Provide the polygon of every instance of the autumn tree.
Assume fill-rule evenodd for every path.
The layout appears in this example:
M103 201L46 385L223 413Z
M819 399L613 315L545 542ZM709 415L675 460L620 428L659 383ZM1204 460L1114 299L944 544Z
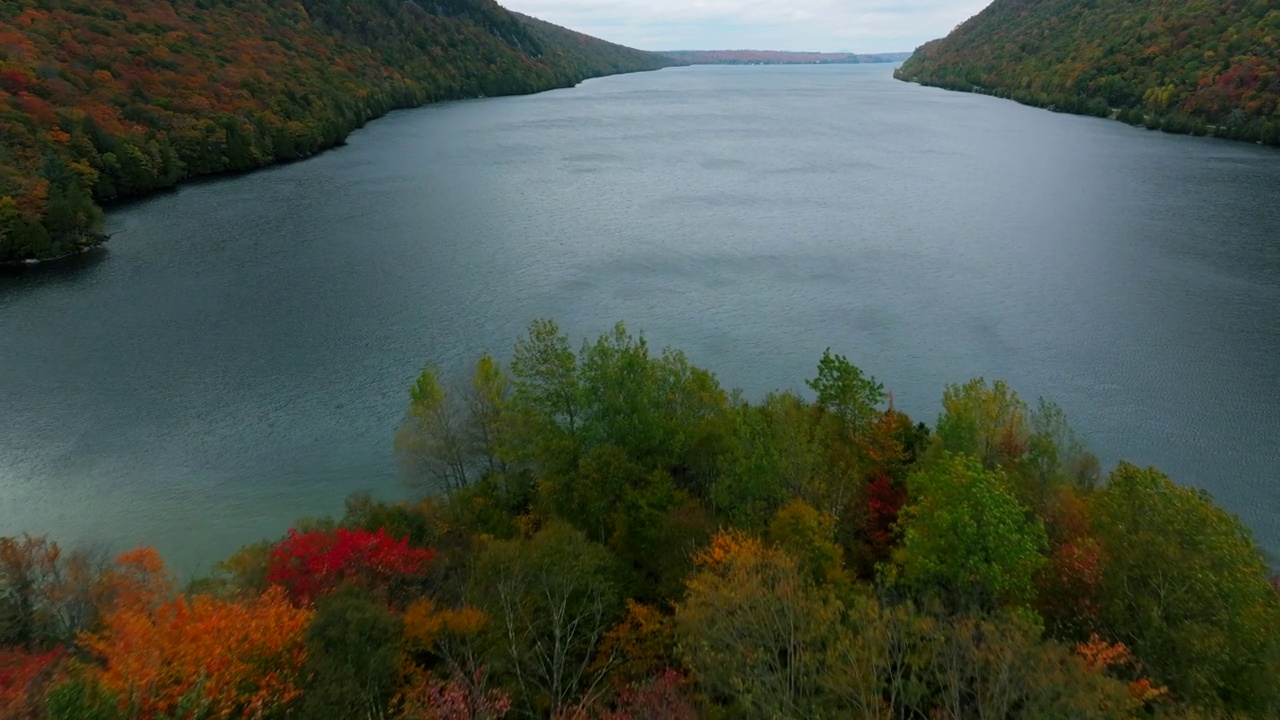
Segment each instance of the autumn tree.
M452 678L443 680L419 673L410 682L407 688L398 696L394 718L398 720L497 720L507 715L511 708L511 700L507 694L497 689L488 689L478 693L474 688L480 683Z
M189 589L223 597L256 596L268 587L267 574L274 544L264 540L241 547L226 558L215 563L209 576L195 581Z
M676 640L673 617L656 608L627 599L625 616L606 632L598 652L596 662L599 669L608 669L610 678L616 687L645 681L677 665Z
M963 720L987 718L1076 718L1094 720L1131 720L1150 696L1135 694L1127 683L1107 675L1108 666L1092 664L1071 647L1042 639L1033 617L1020 610L983 615L944 616L923 612L910 602L884 603L865 597L853 601L827 648L820 683L834 717L856 717L871 720L935 717Z
M819 512L802 501L796 500L781 508L770 523L767 535L771 541L798 561L802 572L818 586L829 588L842 596L852 589L852 579L844 566L842 549L835 541L835 519Z
M982 378L975 378L962 385L947 385L942 402L944 410L937 421L936 434L938 449L953 454L966 454L978 459L988 470L1002 468L1011 472L1027 450L1030 432L1027 406L1005 382L998 380L990 385Z
M43 717L45 692L51 684L58 682L64 671L68 655L64 648L56 647L45 651L30 651L17 648L0 649L0 720L33 720Z
M1041 509L1050 543L1047 564L1037 578L1038 597L1035 606L1044 618L1049 632L1060 639L1083 641L1098 630L1103 569L1106 559L1102 546L1093 535L1091 500L1096 494L1068 484L1050 488L1048 499Z
M433 550L409 547L407 539L395 540L382 529L373 532L357 529L338 528L332 531L319 530L301 533L292 529L286 538L271 549L266 570L267 583L284 587L292 601L303 604L311 603L345 583L353 584L398 600L403 591L424 577L434 555Z
M89 677L122 705L143 717L171 716L181 708L203 707L210 717L229 717L243 713L265 714L286 707L297 695L304 656L303 637L311 618L311 611L293 606L278 587L250 601L232 602L208 596L181 597L155 605L142 595L123 594L103 621L101 630L81 636L81 645L101 662L101 668L91 671Z
M95 621L105 601L102 575L108 565L101 553L83 549L67 552L47 537L25 536L0 538L0 646L15 645L31 650L44 650L56 644L70 642L78 631L88 629Z
M821 705L819 679L824 661L823 653L839 617L840 605L829 590L813 584L796 559L745 534L728 533L717 535L699 557L700 572L689 578L687 598L676 607L676 626L684 662L692 670L702 691L714 700L729 706L734 717L748 718L813 717Z
M407 608L403 616L403 636L405 649L416 666L434 671L417 671L410 688L402 693L402 700L410 705L418 705L444 691L451 697L467 699L477 713L499 694L505 699L509 710L509 697L492 687L483 633L489 624L489 616L472 606L449 607L425 597ZM447 677L447 682L437 679L436 674Z
M668 669L650 678L632 684L618 693L613 702L608 704L580 705L560 713L553 720L696 720L699 716L689 692L687 679L674 669Z

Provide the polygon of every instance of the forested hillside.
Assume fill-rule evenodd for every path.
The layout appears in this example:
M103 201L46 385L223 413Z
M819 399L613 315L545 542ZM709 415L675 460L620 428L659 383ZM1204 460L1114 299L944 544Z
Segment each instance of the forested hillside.
M1205 134L1280 144L1280 6L1271 0L998 0L944 38L923 44L896 74L900 79L952 89L987 93L1057 110L1101 116L1117 115L1121 120L1173 132Z
M306 156L342 141L351 130L391 109L447 99L522 93L572 85L586 78L612 73L654 69L673 63L670 59L614 45L506 11L491 0L299 0L36 0L0 2L0 262L59 255L100 239L100 202L142 194L194 176L247 169Z
M310 720L491 720L502 717L565 720L889 720L1272 720L1280 715L1280 592L1248 530L1201 491L1179 486L1157 470L1122 463L1105 473L1055 405L1042 400L1030 405L1005 384L979 378L947 387L931 427L902 413L881 384L837 353L823 353L805 393L777 392L751 403L675 350L656 351L620 326L575 350L553 322L536 321L503 364L485 354L468 378L444 379L428 368L410 389L404 421L394 441L413 500L395 505L353 495L342 518L300 520L285 536L245 547L202 578L180 587L152 549L131 550L113 560L38 537L0 537L0 717L9 720L279 719Z

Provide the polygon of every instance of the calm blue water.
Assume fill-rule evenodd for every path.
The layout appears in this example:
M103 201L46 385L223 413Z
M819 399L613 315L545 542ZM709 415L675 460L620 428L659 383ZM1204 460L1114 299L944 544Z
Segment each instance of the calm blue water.
M1207 487L1274 551L1280 540L1280 154L1257 146L1166 135L893 81L888 66L682 68L606 79L536 96L464 102L396 113L352 135L348 146L301 163L186 188L111 212L109 249L68 267L0 278L0 533L45 532L66 540L155 544L185 572L219 558L244 542L280 533L299 515L337 512L347 492L366 487L392 498L399 494L390 443L412 379L427 360L456 369L487 348L504 356L532 317L555 316L574 338L599 334L621 318L659 345L675 345L753 397L773 388L801 388L825 346L845 353L892 388L898 407L932 423L944 385L978 375L1009 380L1030 401L1042 394L1058 401L1103 459L1157 464L1181 482Z

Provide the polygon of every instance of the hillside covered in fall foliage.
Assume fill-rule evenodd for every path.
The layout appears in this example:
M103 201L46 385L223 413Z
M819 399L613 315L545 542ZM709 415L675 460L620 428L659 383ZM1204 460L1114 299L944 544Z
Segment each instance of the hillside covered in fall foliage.
M428 367L415 382L395 443L413 499L395 504L352 495L341 518L305 519L282 537L246 546L204 576L179 587L154 550L142 548L111 558L31 536L0 538L0 718L7 720L194 720L234 718L320 720L491 720L504 717L573 720L815 719L1262 720L1280 716L1280 591L1249 531L1201 491L1177 485L1157 470L1121 463L1106 473L1052 402L1025 403L1008 385L979 378L947 387L932 427L897 410L881 384L838 354L824 352L805 393L777 392L751 403L673 349L656 352L621 325L575 351L554 322L536 321L504 364L482 355L471 377L450 382Z
M247 169L306 156L339 143L352 130L390 110L441 100L524 93L569 86L592 76L661 68L673 60L612 44L507 11L491 0L298 0L37 0L0 3L0 263L57 256L101 240L101 202L145 194L195 176Z
M1271 0L997 0L944 38L923 44L895 74L901 79L944 88L985 93L1055 110L1107 117L1170 132L1206 134L1280 145L1280 8Z

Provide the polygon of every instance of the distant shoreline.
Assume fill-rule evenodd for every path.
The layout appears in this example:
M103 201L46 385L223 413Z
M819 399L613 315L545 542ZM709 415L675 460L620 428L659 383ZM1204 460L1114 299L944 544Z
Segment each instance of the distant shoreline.
M911 56L911 52L878 53L874 54L805 52L746 50L724 50L698 51L687 50L657 53L679 62L694 65L803 65L826 64L885 64L905 61Z

